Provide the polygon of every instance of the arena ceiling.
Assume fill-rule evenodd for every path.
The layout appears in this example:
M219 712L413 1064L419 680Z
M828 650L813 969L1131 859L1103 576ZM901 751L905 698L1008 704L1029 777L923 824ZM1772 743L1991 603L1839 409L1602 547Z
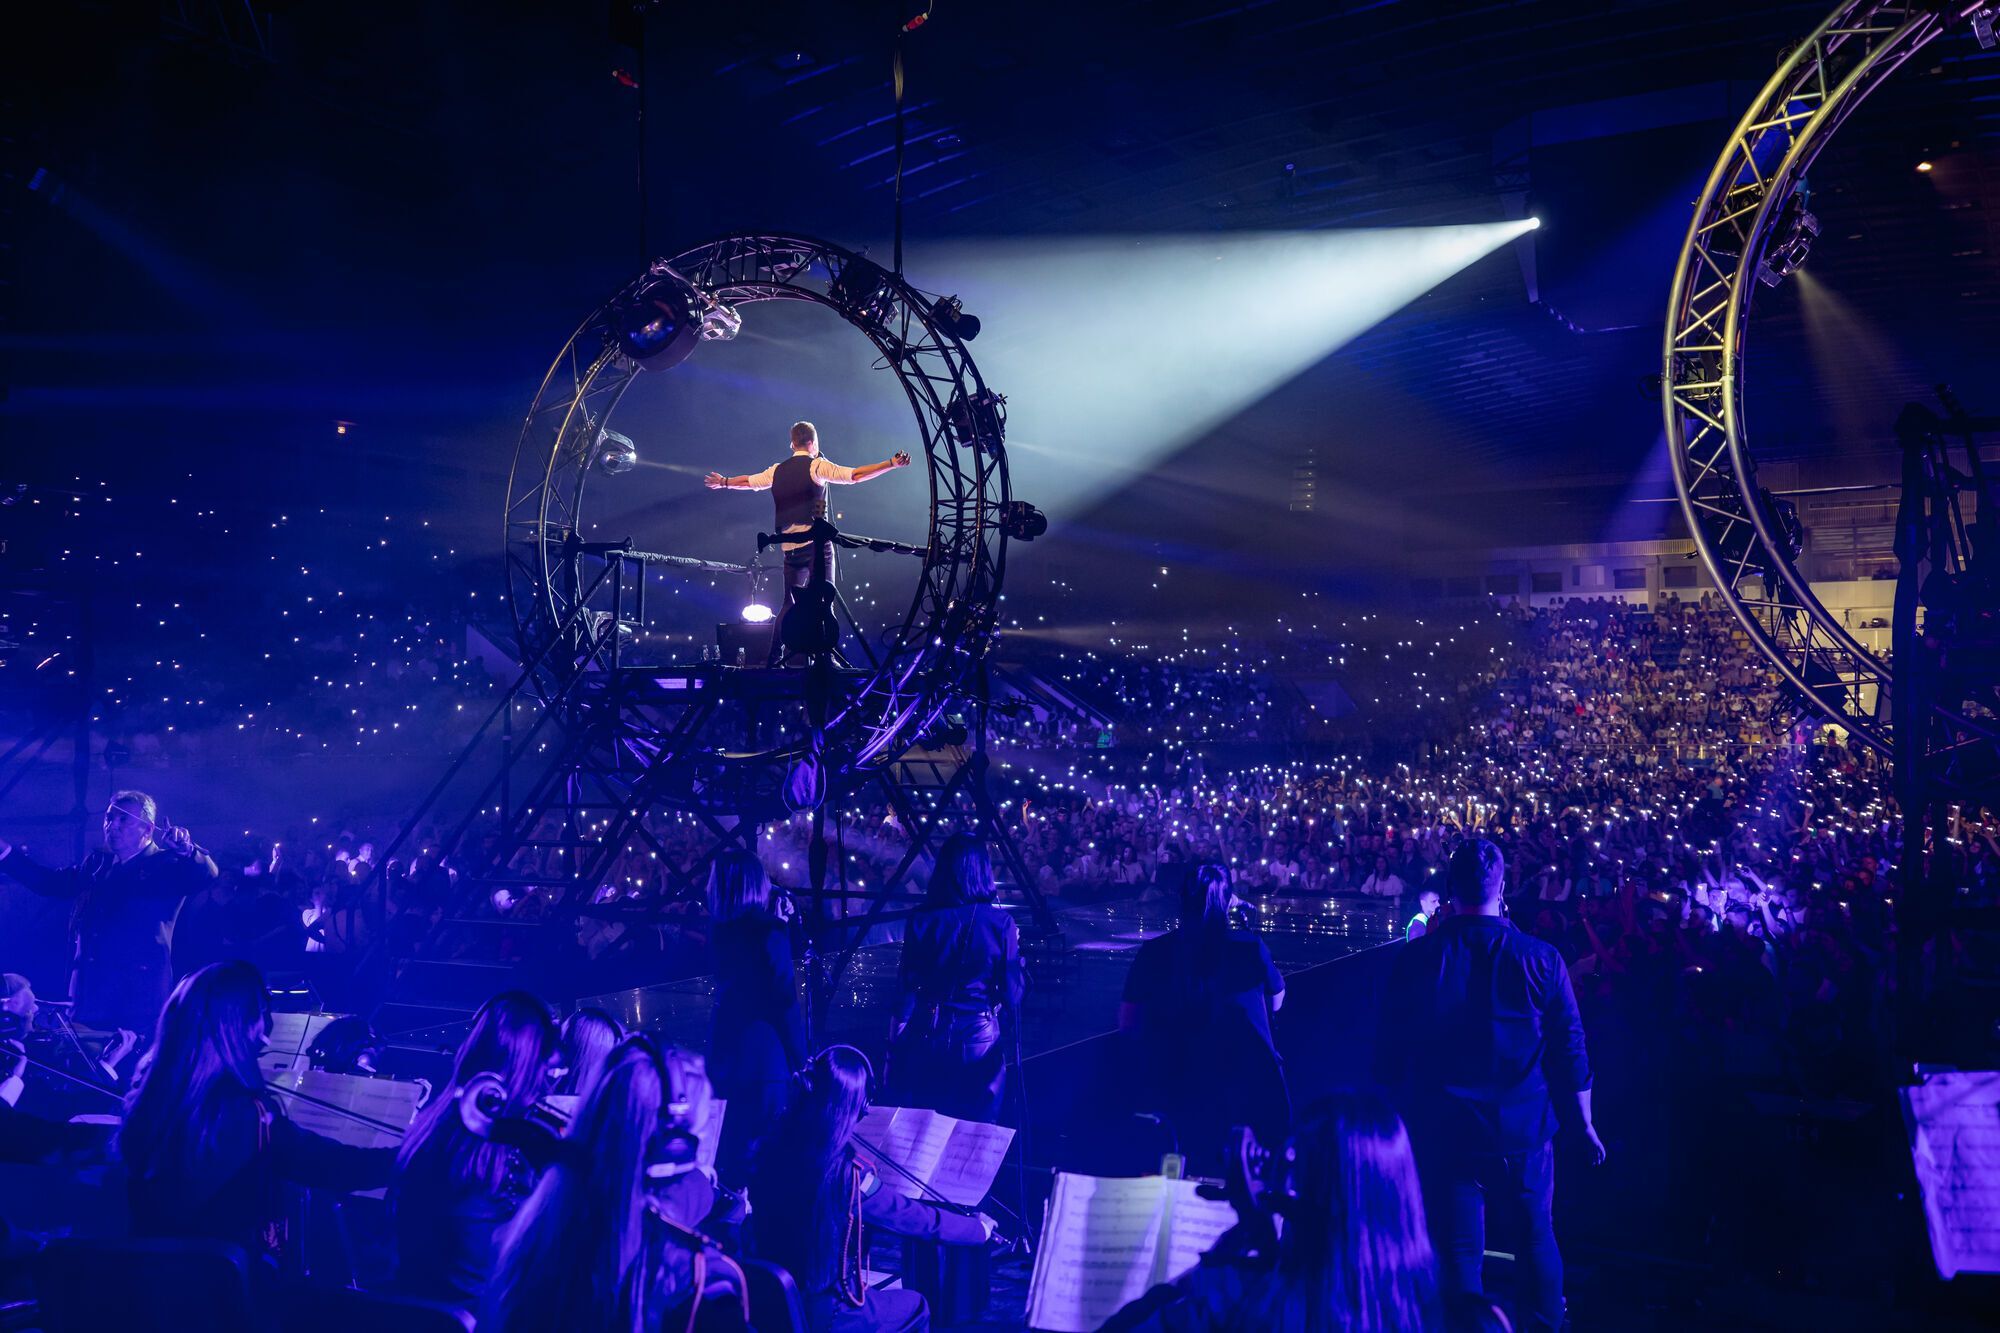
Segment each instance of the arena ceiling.
M1451 472L1462 489L1525 475L1639 485L1659 432L1654 375L1670 267L1697 183L1752 90L1827 7L1819 3L1407 3L938 1L906 43L906 221L910 250L963 238L1402 226L1541 215L1542 231L1458 275L1217 434L1217 452L1320 422L1333 456L1392 490ZM183 327L179 352L144 347L120 363L130 377L217 378L212 398L229 398L232 357L271 380L260 320L350 335L309 358L365 378L383 344L463 345L441 398L409 414L435 439L488 393L501 420L562 325L636 260L634 94L612 72L640 68L595 5L197 4L84 4L51 16L47 45L17 45L9 171L21 345L15 410L33 412L40 390L88 383L73 353L150 326ZM1754 397L1760 451L1823 460L1877 444L1899 404L1948 378L1972 395L1993 353L2000 250L1994 219L2000 57L1961 33L1899 76L1842 134L1811 180L1824 229L1807 274L1762 299ZM648 239L658 245L773 221L887 251L894 149L890 61L897 6L873 0L659 7L647 20ZM94 220L43 208L24 187L36 170L92 203Z

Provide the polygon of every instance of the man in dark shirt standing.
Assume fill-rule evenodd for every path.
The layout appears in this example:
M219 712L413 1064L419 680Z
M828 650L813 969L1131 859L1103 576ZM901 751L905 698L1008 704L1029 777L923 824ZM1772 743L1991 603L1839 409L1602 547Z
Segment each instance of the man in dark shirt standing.
M1459 847L1448 864L1446 890L1457 910L1402 950L1389 974L1377 1051L1378 1075L1393 1094L1408 1126L1422 1177L1428 1223L1448 1292L1481 1292L1487 1205L1512 1218L1520 1233L1521 1296L1530 1328L1560 1329L1564 1314L1562 1262L1552 1228L1554 1134L1560 1122L1580 1131L1596 1164L1605 1156L1591 1118L1591 1077L1582 1024L1564 962L1555 948L1515 929L1502 915L1503 858L1493 843L1476 838Z
M0 840L0 870L39 895L73 900L69 931L73 948L69 990L79 1024L108 1031L123 1029L150 1036L174 981L170 955L173 926L184 897L207 886L219 873L213 861L196 849L185 829L167 829L165 847L155 841L157 813L153 799L140 791L115 792L103 820L104 847L73 868L53 869L42 866L5 840Z

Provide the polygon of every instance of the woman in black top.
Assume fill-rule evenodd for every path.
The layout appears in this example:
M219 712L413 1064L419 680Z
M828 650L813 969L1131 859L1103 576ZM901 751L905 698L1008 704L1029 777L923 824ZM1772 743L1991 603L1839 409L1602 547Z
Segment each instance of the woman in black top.
M1212 1163L1231 1124L1249 1124L1268 1142L1282 1136L1289 1124L1289 1098L1271 1034L1270 1017L1284 1002L1284 984L1264 943L1254 933L1229 927L1230 879L1220 865L1201 865L1181 883L1180 927L1140 947L1125 984L1119 1028L1135 1038L1144 1110L1163 1112L1177 1129L1182 1150L1201 1163Z
M747 1286L741 1269L695 1233L660 1193L663 1174L685 1170L691 1158L693 1113L707 1091L695 1061L659 1052L646 1038L631 1035L612 1047L533 1192L500 1234L499 1257L478 1327L486 1333L645 1333L661 1330L747 1328Z
M1402 1333L1406 1330L1469 1330L1505 1326L1482 1299L1470 1300L1463 1309L1449 1308L1440 1294L1438 1265L1426 1229L1415 1163L1404 1126L1386 1103L1370 1095L1346 1092L1317 1105L1289 1142L1289 1170L1265 1205L1277 1208L1285 1223L1276 1244L1247 1242L1259 1229L1244 1225L1224 1235L1194 1269L1167 1285L1156 1287L1103 1325L1103 1333L1224 1333L1229 1330L1279 1330L1285 1333Z
M787 926L769 909L771 885L758 859L747 851L733 850L719 853L712 864L708 886L715 987L707 1061L708 1079L728 1105L716 1166L725 1183L739 1187L747 1170L750 1147L788 1106L794 1073L805 1063L806 1038Z
M865 1227L873 1226L910 1237L956 1244L978 1244L991 1237L994 1225L984 1216L969 1216L907 1198L887 1188L854 1157L853 1134L868 1106L871 1071L864 1055L853 1047L834 1046L817 1056L804 1074L804 1090L770 1134L757 1144L752 1187L751 1239L754 1256L785 1268L799 1287L812 1333L901 1333L928 1328L928 1311L922 1295L906 1290L878 1291L864 1287Z
M348 1146L294 1125L267 1089L257 1061L269 1028L268 996L261 973L246 961L212 964L179 981L160 1016L154 1042L139 1063L118 1136L135 1233L148 1236L212 1238L239 1245L251 1254L275 1258L284 1244L284 1182L346 1192L380 1187L388 1182L394 1152Z
M523 1117L545 1089L557 1047L557 1030L544 1003L526 992L508 991L489 999L478 1011L457 1054L450 1082L420 1111L398 1155L391 1197L398 1254L398 1282L409 1293L467 1308L476 1307L492 1270L495 1236L536 1183L533 1165L518 1150L473 1134L464 1124L458 1101L467 1081L480 1074L498 1074L505 1089L497 1117Z
M999 1006L1018 1007L1025 987L1017 927L1010 915L993 905L996 887L988 849L978 837L960 833L945 839L929 884L927 909L909 920L902 945L890 1060L891 1096L897 1104L930 1108L958 1118L992 1122L998 1118L1004 1089L1004 1052L1000 1043Z

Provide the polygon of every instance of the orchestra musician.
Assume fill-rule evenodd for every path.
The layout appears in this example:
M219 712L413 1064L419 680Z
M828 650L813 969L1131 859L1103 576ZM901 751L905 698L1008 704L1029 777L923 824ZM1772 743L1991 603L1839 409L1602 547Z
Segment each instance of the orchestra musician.
M708 1092L695 1064L636 1035L623 1038L610 1050L601 1076L590 1086L533 1191L500 1234L498 1260L478 1326L493 1333L616 1330L645 1333L664 1328L749 1328L748 1287L740 1268L694 1228L704 1210L687 1217L668 1200L667 1182L693 1175L693 1116Z
M42 866L14 844L0 838L0 870L36 894L73 901L69 929L72 951L69 992L78 1024L103 1031L151 1032L174 982L170 955L173 927L184 899L217 878L216 865L183 828L159 824L155 799L141 791L125 790L114 793L103 817L103 846L77 866L59 869Z
M584 1006L571 1013L560 1025L560 1071L551 1095L585 1098L604 1071L608 1057L626 1033L618 1021L603 1010Z
M998 1118L1003 1095L1005 1068L999 1018L1000 1006L1017 1009L1026 987L1017 927L1010 915L993 904L996 888L990 854L982 839L960 832L947 838L940 848L928 887L926 909L907 923L898 970L899 995L893 1021L890 1076L899 1104L931 1108L956 1118L992 1122Z
M417 1115L397 1157L390 1198L398 1259L398 1284L408 1293L469 1309L476 1308L492 1271L496 1234L535 1186L535 1165L520 1148L476 1135L466 1124L459 1102L468 1082L482 1074L498 1075L503 1088L497 1115L524 1119L545 1090L558 1050L558 1032L544 1002L523 991L507 991L493 997L479 1008L456 1056L450 1080Z
M1276 1169L1232 1198L1241 1223L1222 1237L1193 1270L1134 1301L1103 1325L1103 1333L1216 1333L1237 1329L1336 1330L1376 1333L1437 1329L1452 1333L1506 1326L1483 1301L1449 1306L1440 1291L1437 1260L1426 1231L1422 1197L1407 1134L1395 1112L1377 1096L1346 1092L1316 1104L1272 1163Z
M238 960L206 966L178 983L160 1015L153 1044L140 1059L116 1141L125 1166L134 1231L143 1236L209 1238L239 1245L249 1254L275 1260L285 1243L284 1182L351 1193L388 1184L395 1151L348 1146L293 1124L267 1088L257 1061L268 1034L270 1015L265 979L252 964Z
M979 1244L993 1236L994 1222L982 1214L970 1215L905 1197L889 1189L856 1159L853 1135L868 1105L873 1072L864 1054L850 1046L833 1046L820 1053L804 1071L802 1090L772 1131L757 1146L752 1173L751 1253L785 1268L798 1285L813 1333L905 1333L928 1328L928 1308L921 1294L906 1290L876 1291L865 1286L865 1226L875 1226L904 1236L956 1244Z
M910 455L899 451L884 461L847 468L822 457L815 425L802 420L791 427L789 457L755 474L728 476L712 471L703 479L710 490L772 491L777 532L803 532L827 514L826 486L863 483L912 463ZM783 620L813 580L816 566L823 569L827 584L835 583L835 563L832 542L797 541L783 542L785 597L775 642L783 643Z

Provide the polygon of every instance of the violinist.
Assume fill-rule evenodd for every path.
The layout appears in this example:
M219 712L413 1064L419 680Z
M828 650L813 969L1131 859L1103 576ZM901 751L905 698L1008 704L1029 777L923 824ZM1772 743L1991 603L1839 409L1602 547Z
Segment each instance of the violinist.
M143 1236L210 1238L239 1245L251 1254L275 1260L285 1242L284 1182L347 1192L381 1187L389 1181L394 1150L351 1147L293 1124L266 1087L257 1059L269 1031L269 1006L264 979L254 966L241 960L211 965L181 979L160 1016L153 1046L141 1057L118 1136L118 1150L126 1168L134 1231Z
M416 1116L397 1158L391 1198L398 1255L398 1284L409 1293L466 1308L476 1307L492 1269L496 1234L535 1186L535 1164L518 1148L481 1137L466 1125L460 1104L466 1085L478 1075L497 1075L501 1085L496 1115L523 1119L545 1091L558 1051L558 1032L544 1002L523 991L508 991L492 997L478 1010L456 1056L450 1080Z
M562 1022L560 1030L560 1071L551 1095L576 1098L579 1103L585 1098L605 1069L610 1054L626 1033L617 1020L599 1008L585 1007L578 1009Z
M906 1290L876 1291L865 1286L865 1225L911 1237L955 1244L981 1244L993 1235L994 1223L986 1216L965 1214L897 1194L855 1159L854 1132L868 1106L873 1072L864 1054L850 1046L833 1046L820 1053L805 1070L802 1090L771 1133L759 1143L753 1165L750 1222L753 1254L787 1269L799 1287L813 1333L901 1333L928 1328L928 1308L921 1294Z
M1314 1106L1287 1143L1254 1175L1236 1170L1228 1195L1240 1218L1193 1270L1131 1303L1103 1326L1104 1333L1217 1333L1225 1329L1346 1330L1355 1333L1399 1333L1403 1330L1470 1330L1497 1326L1491 1307L1477 1300L1450 1306L1440 1292L1438 1265L1426 1230L1421 1192L1407 1134L1395 1112L1376 1096L1350 1093L1333 1096Z
M803 532L827 515L826 486L862 483L911 464L910 454L899 452L880 462L851 467L840 466L821 456L815 424L803 420L791 426L791 456L757 473L735 477L709 472L704 481L709 489L772 491L778 532ZM829 587L835 583L835 563L832 542L785 541L784 545L785 600L782 615L789 615L794 605L804 600L806 589L815 582L816 569ZM776 643L786 643L782 618ZM822 605L817 612L831 618L831 607Z
M649 1333L662 1328L749 1328L748 1288L740 1269L696 1231L694 1223L669 1190L669 1182L691 1175L695 1151L693 1119L707 1091L696 1064L668 1051L666 1058L643 1036L629 1036L610 1050L602 1074L584 1096L565 1136L548 1144L549 1163L527 1200L500 1233L498 1259L478 1326L495 1333L592 1332Z

